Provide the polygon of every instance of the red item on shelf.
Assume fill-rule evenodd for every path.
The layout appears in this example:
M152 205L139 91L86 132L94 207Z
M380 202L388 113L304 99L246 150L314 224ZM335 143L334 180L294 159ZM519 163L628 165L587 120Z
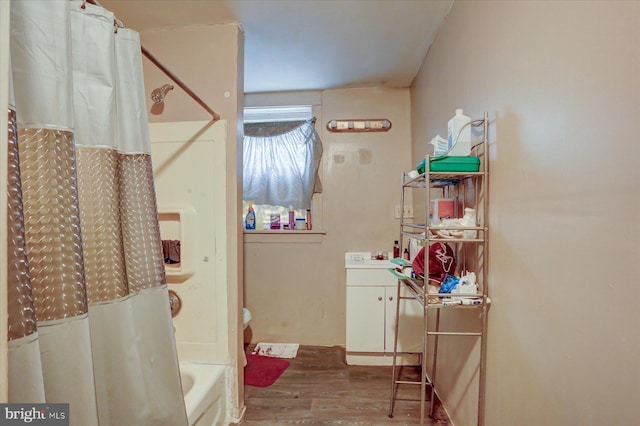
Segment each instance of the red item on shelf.
M441 283L444 279L447 273L451 275L455 275L456 263L454 252L449 244L441 242L436 242L429 246L429 258L428 262L429 272L429 279ZM424 277L424 267L425 247L422 247L412 262L413 271L416 277Z

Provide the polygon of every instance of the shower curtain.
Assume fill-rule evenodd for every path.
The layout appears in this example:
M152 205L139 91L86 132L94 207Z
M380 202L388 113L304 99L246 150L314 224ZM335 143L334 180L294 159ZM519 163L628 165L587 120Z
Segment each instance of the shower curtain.
M174 426L187 425L163 262L150 152L139 37L135 31L116 27L114 14L102 8L82 1L52 0L11 0L11 59L15 108L9 110L9 234L10 240L9 303L9 399L17 403L36 402L69 403L71 425L158 425Z

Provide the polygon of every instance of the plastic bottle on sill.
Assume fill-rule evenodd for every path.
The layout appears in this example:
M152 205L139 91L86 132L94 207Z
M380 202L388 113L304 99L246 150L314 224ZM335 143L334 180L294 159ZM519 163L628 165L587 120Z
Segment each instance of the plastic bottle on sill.
M261 206L256 206L254 207L254 211L256 218L256 230L265 230L264 225L263 212Z
M312 230L311 209L306 209L306 229L308 230Z
M253 207L253 205L250 205L246 216L245 219L245 228L248 230L255 230L256 228L256 218L255 213Z
M289 205L288 217L289 223L289 228L290 230L294 230L295 228L295 213L292 205Z
M400 256L400 252L399 241L397 240L394 241L393 252L393 258L399 258Z

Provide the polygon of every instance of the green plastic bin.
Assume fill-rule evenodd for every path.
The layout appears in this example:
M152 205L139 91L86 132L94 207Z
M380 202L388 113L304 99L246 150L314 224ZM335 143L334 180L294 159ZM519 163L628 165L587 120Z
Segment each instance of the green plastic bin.
M473 156L444 156L440 157L430 158L430 172L478 172L480 165L480 158ZM421 174L425 172L425 160L423 159L417 166L416 170Z

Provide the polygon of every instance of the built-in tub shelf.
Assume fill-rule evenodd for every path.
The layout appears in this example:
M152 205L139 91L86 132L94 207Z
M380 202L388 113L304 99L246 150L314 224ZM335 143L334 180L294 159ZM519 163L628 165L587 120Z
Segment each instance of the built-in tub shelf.
M195 273L196 263L195 264L197 243L196 236L196 214L193 207L186 205L166 205L158 207L161 239L166 240L175 240L180 241L180 262L173 264L165 263L165 269L168 282L175 284L184 282Z

